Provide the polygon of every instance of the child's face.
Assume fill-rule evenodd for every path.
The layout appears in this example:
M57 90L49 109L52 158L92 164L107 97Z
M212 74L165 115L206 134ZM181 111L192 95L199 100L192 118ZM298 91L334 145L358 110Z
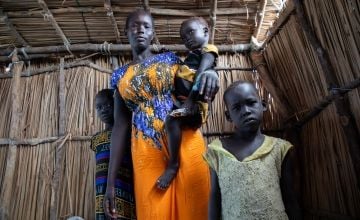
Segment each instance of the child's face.
M181 35L182 40L187 48L190 50L198 49L203 47L208 41L208 32L204 26L199 21L193 20L188 22L181 28L180 36Z
M113 104L112 100L105 96L97 96L95 100L96 109L97 115L103 123L110 124L113 122Z
M266 110L265 105L260 99L258 95L256 90L252 84L248 83L243 83L238 85L226 94L225 101L226 106L228 110L228 115L235 126L237 131L242 132L252 132L257 131L260 126L262 121L263 113Z

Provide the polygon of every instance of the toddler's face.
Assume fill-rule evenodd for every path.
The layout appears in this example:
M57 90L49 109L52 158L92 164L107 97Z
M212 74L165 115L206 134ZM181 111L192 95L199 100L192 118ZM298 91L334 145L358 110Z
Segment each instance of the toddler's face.
M189 50L193 50L202 48L208 41L208 35L206 27L199 22L199 21L194 20L187 22L181 29L181 33L180 33L182 40L185 45Z

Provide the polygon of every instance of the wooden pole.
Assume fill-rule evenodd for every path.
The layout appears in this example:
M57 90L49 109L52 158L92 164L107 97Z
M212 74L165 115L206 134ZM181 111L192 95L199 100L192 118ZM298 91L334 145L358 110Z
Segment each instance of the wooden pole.
M52 54L67 53L68 49L75 53L82 53L84 54L89 53L100 52L104 52L104 47L106 47L106 52L112 55L119 54L126 52L131 52L131 46L128 44L95 44L88 43L84 44L71 44L68 48L62 45L60 46L31 47L25 47L18 49L29 55L32 54L48 54L48 53ZM220 53L227 52L233 53L248 52L250 49L250 44L237 44L233 45L217 45ZM188 50L184 45L180 44L172 44L168 45L159 45L158 47L166 49L172 51L183 52L187 52ZM9 49L0 49L0 56L9 56L13 50ZM155 51L154 46L150 46L152 50Z
M76 61L69 63L65 63L64 65L64 69L72 68L80 66L86 66L104 73L111 74L114 72L110 69L105 68L98 65L89 61L90 60L82 60L80 61ZM41 74L50 72L54 72L59 69L59 65L52 65L54 66L50 66L33 70L27 71L25 71L21 73L21 77L28 77ZM242 71L253 72L254 68L232 67L216 67L215 70L220 71L237 71L235 70ZM112 68L114 69L118 68L119 65L116 57L113 56L111 57L112 61ZM11 74L0 74L0 79L5 78L11 78L14 76Z
M4 10L0 9L0 17L1 15L0 21L4 22L7 27L11 33L13 37L17 40L20 45L25 46L29 46L29 45L26 41L16 29L14 25L12 23L8 18L7 14L2 11Z
M40 6L43 10L44 15L46 19L48 19L50 23L51 23L55 30L58 35L59 35L63 42L66 47L68 47L70 44L69 40L67 38L58 24L53 16L52 12L49 9L47 5L44 0L38 0L38 2Z
M261 31L262 26L265 15L266 10L267 0L261 0L259 5L260 5L261 12L260 10L259 17L260 17L258 23L258 24L253 34L253 36L257 39L259 34Z
M0 138L0 145L7 145L11 144L20 145L28 145L35 146L41 144L48 143L52 143L60 140L64 138L64 136L60 136L62 137L51 137L37 138L33 138L21 140L17 140L4 138ZM77 136L75 137L70 137L66 140L73 141L87 141L91 140L92 136Z
M104 7L107 13L107 15L112 26L114 30L116 41L116 43L121 43L120 34L120 32L117 25L116 19L115 19L111 4L111 0L105 0L104 3Z
M64 64L64 69L66 69L81 66L86 66L93 69L109 74L112 74L112 70L102 67L87 60L84 60L80 61L75 61L71 63ZM57 65L53 65L55 66L50 66L33 70L27 71L25 71L21 73L21 77L28 77L40 74L49 72L53 72L59 69L59 66ZM3 78L10 78L13 76L10 74L0 74L0 79Z
M328 85L332 93L338 94L340 92L336 88L340 87L337 77L336 79L335 70L330 60L329 56L322 46L314 31L311 27L304 10L302 0L293 0L296 10L296 18L298 22L299 26L303 31L317 55L325 77ZM351 111L348 99L345 97L340 99L336 99L335 104L337 111L342 123L341 124L348 143L350 153L354 167L358 185L359 189L360 187L360 134L353 115Z
M10 219L9 210L10 212L10 203L14 203L12 198L13 194L13 187L17 185L14 182L14 177L16 168L17 150L17 145L13 143L9 143L6 159L6 163L4 168L5 172L3 178L3 183L0 194L0 219ZM19 138L21 129L19 128L20 124L21 117L20 94L21 89L20 84L20 74L22 70L23 66L23 61L18 61L17 56L17 51L15 50L12 57L13 59L13 77L11 89L12 105L11 123L10 128L10 134L9 132L10 139L15 140Z
M65 143L63 143L58 146L57 147L55 155L56 159L55 164L55 168L52 183L51 190L50 215L50 220L58 220L57 211L59 201L60 189L60 179L61 173L63 169L63 161L65 153L65 149L61 146ZM66 110L65 101L66 93L65 89L64 58L61 58L60 61L59 84L59 136L64 136L66 131L66 114L65 116Z
M153 41L154 39L155 45L156 45L154 49L157 51L158 51L161 49L157 47L159 46L157 45L160 45L160 43L155 31L154 29L154 36ZM149 0L143 0L143 5L144 9L148 11L152 14L153 14L150 9Z
M212 45L214 42L215 34L216 22L217 6L217 0L212 0L211 8L210 13L210 35L211 33L210 37L210 41Z
M279 106L278 110L280 111L284 118L288 118L290 114L290 112L294 112L294 111L287 99L281 90L278 89L279 87L273 79L270 74L265 60L262 51L251 51L250 56L252 63L255 67L261 78L264 83L264 86L269 93L271 94L275 101Z
M209 9L192 9L188 10L178 9L174 9L158 8L148 7L148 9L152 15L159 15L179 17L208 16L209 14ZM105 7L67 7L63 8L51 9L52 14L78 13L102 13L106 12ZM217 15L236 15L252 13L256 13L256 10L251 8L245 9L247 8L218 8ZM30 17L34 15L38 15L42 13L42 10L29 10L25 11L14 11L8 12L8 15L12 17ZM112 6L112 11L120 13L127 14L133 11L135 9L132 7Z

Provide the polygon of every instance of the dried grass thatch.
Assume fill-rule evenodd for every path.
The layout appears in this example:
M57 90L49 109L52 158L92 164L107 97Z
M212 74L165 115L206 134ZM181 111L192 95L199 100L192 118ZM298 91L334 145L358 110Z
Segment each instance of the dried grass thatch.
M360 214L360 193L355 170L346 136L342 128L343 120L336 112L336 108L333 103L319 115L304 126L301 135L302 143L299 156L302 163L302 192L303 202L306 213L306 219L321 219L358 218ZM265 50L267 62L274 78L286 95L291 104L297 112L295 116L300 117L310 110L328 93L328 84L316 53L293 15L279 33L271 42ZM341 86L359 77L359 62L353 60L360 55L356 41L359 37L356 28L359 23L358 17L353 14L360 11L355 6L353 1L344 2L322 1L306 1L307 14L323 46L329 54L332 64L335 68L335 74ZM360 105L359 90L355 88L348 96L353 114L359 127L359 110Z

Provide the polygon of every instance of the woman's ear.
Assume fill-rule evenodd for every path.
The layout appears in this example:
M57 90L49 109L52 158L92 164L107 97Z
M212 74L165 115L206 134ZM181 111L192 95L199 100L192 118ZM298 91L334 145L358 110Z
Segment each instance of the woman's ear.
M262 100L263 113L264 112L267 110L267 104L265 100Z
M225 116L227 121L232 122L232 120L228 111L226 109L225 114Z

